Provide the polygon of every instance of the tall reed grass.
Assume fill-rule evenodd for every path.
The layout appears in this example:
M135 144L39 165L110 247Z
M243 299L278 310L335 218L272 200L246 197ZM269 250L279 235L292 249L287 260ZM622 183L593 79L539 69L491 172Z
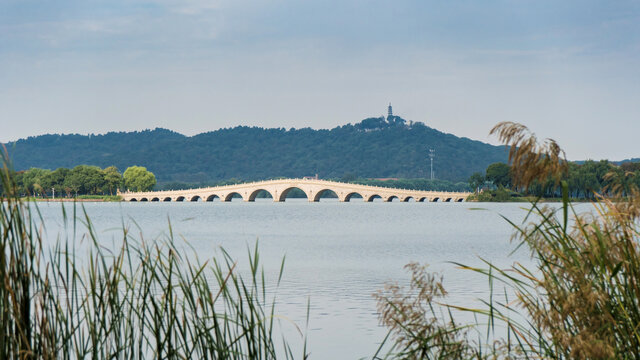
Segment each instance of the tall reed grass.
M508 147L516 186L526 188L534 181L555 179L564 196L560 207L549 207L536 201L532 202L524 222L520 224L510 222L514 229L513 239L518 247L528 247L535 267L529 268L515 262L510 268L498 268L489 262L482 268L456 264L462 269L485 275L491 288L490 298L483 301L485 307L477 308L447 303L441 277L431 274L422 266L415 264L407 265L413 276L408 289L392 283L376 294L381 322L389 327L393 346L386 358L432 359L640 359L640 251L639 247L640 191L624 176L609 174L613 185L603 195L598 194L590 212L578 212L568 200L568 185L560 180L567 165L562 149L551 139L541 144L526 127L513 123L500 123L492 130ZM460 311L469 312L478 319L477 323L462 325L452 314ZM505 295L497 296L494 287L502 287ZM504 329L500 337L496 328Z
M261 269L257 248L249 251L250 272L247 279L239 275L234 260L226 253L201 263L193 256L186 256L177 246L170 228L166 238L149 241L133 236L132 232L123 226L121 246L112 252L100 245L90 219L85 213L63 214L64 221L77 230L77 215L82 216L87 229L88 253L76 254L75 237L52 245L44 243L37 206L20 199L6 151L2 154L1 180L3 192L0 208L0 359L72 359L83 358L106 359L189 359L256 359L295 358L291 346L279 335L275 313L276 299L267 293L264 273ZM306 348L303 344L299 358L307 358Z

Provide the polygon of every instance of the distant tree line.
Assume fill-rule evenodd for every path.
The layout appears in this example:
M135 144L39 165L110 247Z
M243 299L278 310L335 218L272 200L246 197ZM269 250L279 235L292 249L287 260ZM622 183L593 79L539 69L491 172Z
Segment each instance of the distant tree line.
M184 182L167 182L156 185L156 176L144 167L130 165L122 175L114 165L102 169L96 166L80 165L71 169L61 168L54 170L35 168L17 172L15 178L22 193L26 195L41 196L52 196L55 191L56 196L97 195L113 194L118 190L145 191L153 189L162 190L174 190L235 184L253 180L244 180L233 178L226 180L194 183ZM488 165L484 173L474 172L467 182L452 182L448 180L416 178L380 179L363 178L349 172L338 178L330 178L330 180L374 186L430 191L455 191L506 190L513 191L513 195L528 195L552 198L561 195L552 178L545 182L536 182L526 189L514 188L511 175L511 167L507 164L499 162ZM633 184L640 186L640 162L625 162L618 166L606 160L598 161L589 160L581 163L569 163L568 171L564 179L568 183L570 196L574 198L592 199L596 193L605 191L607 187L614 183L626 186ZM293 197L305 195L294 191Z
M199 182L182 182L178 181L164 182L160 182L153 188L156 190L163 191L174 190L197 189L195 188L214 187L221 186L238 184L248 182L237 178L233 178L226 180L215 181Z
M54 195L58 197L71 197L79 195L114 195L118 190L129 189L135 191L142 191L151 190L156 183L155 175L144 167L134 166L128 167L122 175L114 165L102 169L96 166L84 165L79 165L71 169L63 168L52 170L37 168L16 172L14 178L21 193L27 196L49 197Z
M596 161L589 160L579 163L572 162L568 164L568 170L563 179L567 182L569 189L569 194L571 198L593 199L596 193L606 192L611 185L616 184L628 187L631 183L640 186L640 162L625 162L619 165L614 164L606 160ZM477 172L471 175L469 182L470 188L476 190L489 189L508 189L524 195L530 195L549 198L562 196L553 179L549 179L544 182L535 182L526 189L513 187L510 165L503 163L495 163L488 166L484 174Z
M443 191L464 192L470 190L469 184L465 182L457 182L455 183L450 181L434 179L435 180L418 178L419 179L391 179L387 180L367 179L358 179L350 182L358 184L383 187L428 191Z

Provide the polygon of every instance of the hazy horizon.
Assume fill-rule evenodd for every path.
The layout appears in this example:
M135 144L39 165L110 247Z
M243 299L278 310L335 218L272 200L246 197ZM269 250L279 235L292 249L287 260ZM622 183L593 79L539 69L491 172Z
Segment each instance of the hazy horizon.
M497 139L487 136L492 126L501 121L522 122L540 137L556 139L571 159L622 159L640 157L640 148L635 144L640 122L640 1L525 1L447 2L407 0L393 2L348 0L315 2L284 0L215 0L79 1L5 0L0 5L0 143L47 133L99 133L166 128L188 135L237 126L327 129L385 114L390 101L397 115L458 136L495 144Z

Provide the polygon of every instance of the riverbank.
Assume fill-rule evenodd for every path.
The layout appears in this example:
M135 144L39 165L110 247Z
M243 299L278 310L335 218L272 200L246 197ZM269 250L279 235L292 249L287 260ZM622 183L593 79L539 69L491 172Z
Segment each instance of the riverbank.
M24 197L23 200L42 202L118 202L122 201L122 197L115 195L84 195L73 198L50 198L28 197Z
M534 196L523 196L522 194L512 191L504 189L484 191L477 194L473 194L468 197L466 201L469 202L496 202L500 203L513 202L529 203L536 202L541 202L560 203L564 200L560 197L545 197L541 198ZM593 199L581 198L569 198L568 201L572 203L585 202L591 202Z

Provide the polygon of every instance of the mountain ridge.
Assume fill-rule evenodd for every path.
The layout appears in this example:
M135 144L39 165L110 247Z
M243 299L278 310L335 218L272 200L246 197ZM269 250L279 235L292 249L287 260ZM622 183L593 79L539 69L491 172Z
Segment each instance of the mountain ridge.
M238 126L210 131L188 136L169 129L159 128L128 132L116 131L100 134L48 134L30 137L6 143L16 170L25 170L32 167L48 168L71 167L82 164L95 165L103 167L114 165L122 170L131 165L145 166L157 175L159 181L199 182L235 178L254 180L277 177L298 177L318 174L326 178L337 178L349 173L364 177L428 177L428 148L436 148L434 167L437 178L455 181L464 181L475 171L483 171L489 163L506 160L505 148L439 131L419 122L407 121L397 116L366 118L355 124L347 124L330 129L292 128L265 128L254 126Z

